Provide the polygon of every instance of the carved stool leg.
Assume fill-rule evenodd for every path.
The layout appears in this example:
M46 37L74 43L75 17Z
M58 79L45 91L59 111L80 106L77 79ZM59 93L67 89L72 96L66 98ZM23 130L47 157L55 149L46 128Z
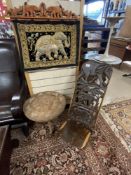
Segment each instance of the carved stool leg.
M59 129L60 130L61 130L66 126L67 122L66 120L61 126Z
M54 129L54 124L50 121L47 123L49 128L49 133L52 134L53 134L55 127Z

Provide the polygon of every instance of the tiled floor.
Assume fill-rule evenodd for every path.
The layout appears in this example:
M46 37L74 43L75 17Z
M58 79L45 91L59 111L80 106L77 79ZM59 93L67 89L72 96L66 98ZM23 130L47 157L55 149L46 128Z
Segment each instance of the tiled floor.
M123 77L122 75L126 73L131 73L131 62L127 64L127 62L125 63L123 63L120 69L118 68L113 68L113 73L109 84L108 87L103 103L103 105L105 105L111 103L120 101L128 99L131 99L131 77Z

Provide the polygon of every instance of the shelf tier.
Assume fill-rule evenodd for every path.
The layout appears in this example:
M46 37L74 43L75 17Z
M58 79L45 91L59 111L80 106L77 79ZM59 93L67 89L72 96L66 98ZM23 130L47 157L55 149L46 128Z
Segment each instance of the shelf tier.
M107 43L109 41L106 39L84 39L83 43L95 43L96 42Z
M95 47L91 48L86 48L82 49L82 52L95 51L101 51L105 50L105 47Z
M125 13L125 10L113 10L108 12L111 14L112 13L118 14Z
M86 31L110 31L110 28L102 27L89 27L85 25L84 24L83 30Z

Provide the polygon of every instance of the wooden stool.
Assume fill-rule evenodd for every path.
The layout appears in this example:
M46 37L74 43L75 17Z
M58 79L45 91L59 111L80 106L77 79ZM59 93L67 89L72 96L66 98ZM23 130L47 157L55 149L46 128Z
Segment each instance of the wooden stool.
M64 110L66 105L66 101L65 97L61 94L57 92L50 91L47 91L43 92L36 94L31 97L24 103L23 110L27 118L28 118L33 121L38 122L48 122L49 130L51 134L53 131L52 124L49 122L51 121L59 116Z

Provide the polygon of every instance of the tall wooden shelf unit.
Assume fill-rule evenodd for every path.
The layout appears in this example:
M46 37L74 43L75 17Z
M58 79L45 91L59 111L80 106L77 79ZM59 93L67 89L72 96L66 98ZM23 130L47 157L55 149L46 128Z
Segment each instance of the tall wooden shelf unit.
M81 58L84 59L88 55L90 51L95 51L102 54L105 51L108 40L110 29L111 28L105 27L106 21L102 24L98 24L98 22L94 20L90 19L89 20L86 16L82 19L84 19L83 24L83 32L82 37L81 54ZM103 9L103 16L107 16L108 12L109 5L109 1L108 0L104 8ZM99 37L93 37L91 38L86 35L86 32L93 34L93 32L95 36L95 34L99 34ZM85 0L85 5L88 4L89 1L87 0ZM92 2L96 2L93 0L92 0ZM91 0L90 1L91 3Z
M81 55L84 60L85 54L88 54L89 51L98 51L98 53L102 53L100 54L104 53L104 52L106 48L107 43L110 30L110 29L103 26L89 26L87 25L83 27L83 31L82 46L82 52L81 54L83 55ZM97 40L97 38L90 38L85 35L86 32L97 34L101 35L100 36ZM94 44L94 47L90 47L90 45L89 47L90 43ZM96 43L99 43L98 46L95 46Z

